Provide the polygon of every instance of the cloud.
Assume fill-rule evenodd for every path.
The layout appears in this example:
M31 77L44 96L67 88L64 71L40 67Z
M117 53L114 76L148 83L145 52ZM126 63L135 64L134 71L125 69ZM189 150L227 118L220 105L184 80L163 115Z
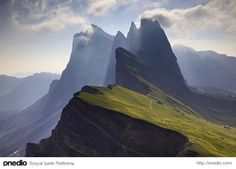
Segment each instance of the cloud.
M57 0L53 1L41 0L29 1L31 0L23 0L19 1L13 0L11 4L12 6L12 14L11 19L14 24L15 25L20 28L26 30L32 31L47 30L56 31L61 30L68 26L79 25L85 28L88 24L85 18L78 14L73 11L71 7L72 7L73 1L71 0Z
M85 29L88 27L90 17L93 16L98 17L106 15L108 12L113 11L119 9L124 6L134 6L138 8L143 8L147 9L151 6L158 6L162 3L167 1L165 0L161 0L157 2L153 0L141 1L143 0L55 0L51 1L47 0L9 0L10 6L11 15L10 20L17 28L22 29L28 31L38 31L42 30L59 31L69 26L78 25Z
M148 0L144 1L140 0L89 0L87 6L87 13L96 16L102 16L111 11L117 9L122 6L127 5L125 6L132 5L138 5L142 7L158 6L162 3L166 1L167 0L161 0L157 2L153 0Z
M92 0L88 5L88 12L89 14L93 14L97 16L99 16L103 15L109 11L110 10L117 5L117 0L102 0L96 1L98 0Z
M175 33L177 36L188 35L194 34L194 32L204 31L208 31L209 34L211 34L211 30L219 31L226 36L230 33L232 36L232 32L236 32L236 0L224 0L226 1L219 0L214 0L204 5L198 5L194 7L183 9L173 9L171 10L163 8L156 8L149 10L144 11L138 18L150 18L159 20L160 24L168 30Z
M93 27L91 26L89 26L89 28L88 26L84 32L84 34L78 37L78 43L83 44L87 44L93 35L94 31Z

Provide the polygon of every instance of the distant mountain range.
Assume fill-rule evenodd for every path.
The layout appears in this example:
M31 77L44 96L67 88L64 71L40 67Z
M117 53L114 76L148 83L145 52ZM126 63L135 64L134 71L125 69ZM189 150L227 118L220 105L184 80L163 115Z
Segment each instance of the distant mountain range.
M158 21L143 18L139 29L132 22L126 38L120 31L114 37L108 34L96 25L92 25L88 30L75 34L73 38L73 46L70 60L60 79L52 82L48 93L32 105L13 117L5 120L1 125L0 150L1 156L106 156L215 156L236 156L235 146L236 146L234 134L236 125L236 99L229 97L213 96L193 91L188 85L181 72L175 55L165 34Z
M175 53L182 73L187 82L189 86L195 87L199 89L203 92L216 94L218 93L222 95L230 95L230 93L236 93L236 58L217 53L213 51L196 51L188 47L180 45L175 45L173 48L174 53Z
M0 111L4 111L21 110L31 105L48 92L50 85L50 83L54 80L59 78L59 75L55 74L47 73L37 73L30 76L23 78L17 78L9 76L1 75L0 78Z

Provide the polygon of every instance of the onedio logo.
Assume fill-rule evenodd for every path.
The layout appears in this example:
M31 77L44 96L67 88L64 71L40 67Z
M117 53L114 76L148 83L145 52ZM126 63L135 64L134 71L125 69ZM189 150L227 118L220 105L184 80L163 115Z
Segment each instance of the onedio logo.
M27 164L27 162L22 160L18 160L20 161L5 161L3 162L3 166L26 166Z

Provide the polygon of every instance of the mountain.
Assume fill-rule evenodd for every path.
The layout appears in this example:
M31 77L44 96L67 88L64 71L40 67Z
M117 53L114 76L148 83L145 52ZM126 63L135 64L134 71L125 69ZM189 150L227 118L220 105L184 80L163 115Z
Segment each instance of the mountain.
M52 132L50 137L41 140L38 144L32 143L27 144L26 156L139 156L235 156L236 152L235 147L235 120L236 100L231 98L224 98L206 95L193 92L186 84L177 63L177 60L162 29L157 21L147 20L142 20L140 30L140 49L138 49L136 54L132 53L125 49L120 47L116 49L116 84L106 87L92 87L86 86L79 92L75 93L73 97L63 110L59 122ZM150 42L144 37L149 36Z
M236 118L235 109L236 111L236 99L231 97L223 97L207 95L202 93L196 92L192 90L186 85L184 79L181 83L181 78L177 79L167 77L170 75L164 71L161 72L161 76L159 77L160 72L157 72L156 69L139 62L131 53L124 49L118 47L117 52L117 56L118 58L116 68L116 84L120 85L129 89L139 92L143 94L149 94L150 88L143 83L143 79L144 80L167 93L169 95L182 102L197 112L203 117L211 121L225 125L236 126L235 120ZM175 74L181 74L180 70ZM168 78L170 80L164 80Z
M236 94L236 58L227 56L222 54L219 54L213 51L196 51L188 47L180 45L176 45L172 48L178 59L178 63L180 67L184 77L189 85L197 88L203 90L201 91L210 92L214 89L218 89L220 91L226 91L224 95L228 95L231 92ZM210 90L205 89L211 89ZM213 92L216 93L218 92Z
M32 104L48 92L50 85L50 83L54 80L59 78L59 75L48 73L37 73L33 75L23 78L18 78L6 76L1 76L0 79L1 86L0 103L0 110L3 111L21 110L31 105Z
M133 23L126 39L120 32L116 36L116 42L113 41L113 37L106 33L100 28L94 25L86 31L74 35L72 52L70 60L66 68L63 72L60 80L53 81L47 94L34 104L12 118L3 122L0 129L0 151L2 156L10 156L23 155L25 151L25 146L27 142L26 156L235 156L236 108L236 99L228 97L211 96L195 92L187 85L178 65L175 55L163 30L157 21L142 19L140 28L138 30ZM115 66L115 75L111 75L111 83L115 78L115 85L104 86L110 65ZM127 42L132 51L119 47ZM129 42L138 42L131 47Z
M107 69L109 57L111 52L111 48L113 37L102 30L102 29L95 25L91 25L91 28L90 28L84 32L76 33L73 38L73 46L69 63L63 72L60 79L52 82L48 93L31 106L22 111L11 119L4 122L3 126L0 130L1 135L0 140L0 156L25 155L25 147L27 142L38 142L40 139L48 136L59 120L60 114L63 108L76 91L80 90L81 87L87 84L100 86L104 85L105 77Z
M13 77L22 78L33 75L35 73L31 72L18 72L12 75ZM56 74L57 74L57 73L56 72Z
M180 71L179 67L177 63L177 59L172 51L170 44L165 34L158 21L154 21L147 19L142 19L140 29L140 48L136 54L139 62L151 68L151 71L155 74L155 78L153 78L157 83L159 88L167 90L173 94L177 92L182 92L186 86L184 79Z
M129 48L129 44L125 36L124 36L119 30L114 38L112 45L111 53L110 55L108 69L107 68L105 83L107 85L116 83L115 82L115 63L116 65L115 51L118 47L122 47L128 50Z
M234 134L236 128L231 128L229 133L222 125L213 123L204 119L196 112L152 85L143 81L145 85L149 85L152 89L148 95L143 95L117 85L108 87L110 88L85 86L80 92L74 94L74 96L63 110L60 120L49 138L41 140L39 144L31 143L27 144L26 156L35 157L60 157L91 156L99 157L103 156L110 157L119 156L117 157L158 156L164 157L181 156L236 156Z
M140 38L139 31L134 23L132 22L128 33L127 34L127 40L129 44L129 51L134 54L136 54L138 49L140 48ZM120 47L122 47L121 45Z
M67 67L63 73L64 75L62 81L70 81L74 82L70 85L68 87L70 91L70 97L76 91L86 84L99 85L104 85L105 78L111 51L112 42L114 37L104 32L102 29L95 25L91 25L92 28L82 33L75 34L73 43L73 47L71 57ZM64 79L64 77L68 78L70 79ZM74 85L73 89L71 85ZM78 88L78 84L80 84Z
M23 79L10 76L4 75L0 75L0 96L1 96L9 92L15 88L17 86L23 81Z
M154 21L147 19L142 19L140 27L138 30L134 23L131 24L130 29L127 35L127 39L128 43L129 49L123 47L134 55L129 56L135 58L139 62L146 66L155 76L154 80L158 83L158 87L169 90L173 95L177 92L181 92L186 86L185 81L180 71L179 67L177 63L177 59L172 51L170 44L165 34L158 21ZM116 67L115 62L112 62L113 65L110 67ZM113 74L114 77L110 77L111 79L115 79L115 75ZM115 48L123 46L121 44Z
M141 20L141 26L139 30L145 29L140 32L141 45L136 55L131 54L130 52L124 49L117 49L117 57L120 58L117 62L116 69L116 83L129 89L140 92L144 94L148 93L148 88L138 81L136 77L144 79L155 86L191 108L209 120L222 123L231 126L236 126L235 120L236 116L235 112L236 108L236 100L231 97L210 96L203 93L196 92L186 85L185 79L183 77L177 62L177 60L171 48L163 30L157 21L155 21L144 19L144 21Z
M128 33L127 34L127 38L124 36L122 32L118 31L115 37L114 38L112 45L111 54L110 53L109 63L106 75L105 84L107 85L111 84L115 84L115 74L116 56L115 52L117 48L121 47L134 53L136 53L139 48L140 44L140 40L136 40L140 38L139 33L139 31L134 23L132 22Z
M26 156L56 156L54 157L63 156L120 156L176 156L182 151L189 142L187 138L180 133L167 129L153 125L141 119L135 118L130 115L119 112L100 106L96 106L95 101L106 101L106 93L110 102L111 104L113 99L109 99L109 95L112 96L119 93L127 94L127 97L135 93L119 87L115 87L112 90L114 94L105 88L94 88L86 86L79 93L75 94L73 98L63 110L61 118L51 137L47 139L42 140L39 145L35 144L28 144L27 149ZM91 102L87 100L87 97L93 97L95 102Z

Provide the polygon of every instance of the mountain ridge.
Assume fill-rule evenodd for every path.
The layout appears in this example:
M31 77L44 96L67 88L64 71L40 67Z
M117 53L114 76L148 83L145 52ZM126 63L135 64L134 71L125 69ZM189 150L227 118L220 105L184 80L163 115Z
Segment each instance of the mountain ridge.
M189 85L200 89L209 88L217 88L231 92L236 93L235 83L236 85L236 58L227 56L223 54L219 54L213 51L196 51L188 47L184 46L174 46L174 51L176 54L182 72L188 84Z
M40 142L39 145L33 144L28 144L26 156L96 156L116 156L120 157L129 156L174 156L179 154L184 149L184 145L188 143L188 139L181 135L172 131L154 126L149 123L135 119L129 117L113 111L99 107L90 105L79 98L77 93L67 106L63 109L62 117L56 128L52 133L51 137ZM73 123L73 127L65 121L66 119ZM73 132L75 136L66 135L69 133ZM61 133L62 127L68 131L62 132ZM88 92L88 90L83 90L82 88L81 92ZM149 146L158 143L156 147ZM177 142L173 142L169 140L171 138ZM73 120L69 119L73 116ZM168 136L164 135L168 132ZM161 140L158 136L162 137ZM89 89L93 91L93 88ZM82 133L81 130L85 130ZM74 142L76 138L77 142ZM73 147L71 144L73 141ZM169 146L169 149L165 148Z
M197 113L153 86L152 91L149 95L143 95L114 84L108 88L100 87L91 87L85 86L81 91L74 94L74 96L63 111L61 119L56 128L52 131L52 135L48 138L44 139L38 144L29 143L27 146L27 152L26 156L92 156L99 157L103 156L108 157L119 156L160 156L164 157L169 156L234 156L236 150L233 148L235 144L233 134L236 130L235 128L231 128L231 132L225 132L226 129L221 125L215 124L204 119ZM143 120L152 125L171 130L163 130L169 132L163 135L155 130L155 126L153 129L144 127ZM183 134L185 138L184 146L172 137L171 131ZM126 121L130 121L130 118L133 119L141 120L137 127L133 127L126 127ZM176 152L169 143L170 139L177 147L182 147ZM110 142L108 138L119 142L120 148ZM132 129L130 132L124 131L124 128L129 130ZM204 142L209 140L208 145ZM205 128L209 129L205 133ZM168 140L164 141L167 136ZM121 119L125 120L122 123Z
M48 92L50 84L52 81L59 78L59 75L50 73L40 72L42 73L36 73L32 75L22 78L17 78L10 76L1 76L0 79L0 85L4 90L5 91L0 93L0 110L5 111L17 110L19 111L31 105L45 94Z

